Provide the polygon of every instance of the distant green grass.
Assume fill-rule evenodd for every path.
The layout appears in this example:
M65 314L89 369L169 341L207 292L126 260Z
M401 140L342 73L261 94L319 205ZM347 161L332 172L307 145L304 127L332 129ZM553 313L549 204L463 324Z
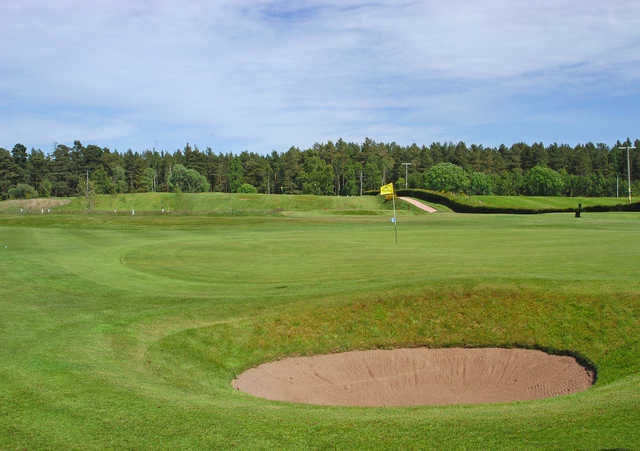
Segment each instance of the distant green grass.
M275 195L251 194L206 193L139 193L135 194L103 195L96 196L94 211L111 212L117 211L124 213L133 209L141 213L145 212L159 214L162 208L170 214L189 214L200 213L226 215L286 215L290 213L323 214L380 214L391 208L390 203L387 207L381 197L369 196L352 196ZM60 211L85 211L87 205L85 198L76 197L67 205L61 208Z
M392 207L391 202L385 202L381 196L333 196L287 195L210 193L132 193L134 194L96 195L95 203L91 211L95 213L107 213L130 214L132 208L138 214L160 214L163 207L168 214L193 214L254 216L259 215L301 216L318 215L373 215L388 214ZM537 196L472 196L448 194L454 199L465 204L490 207L540 209L549 208L576 208L580 202L584 207L598 205L614 205L627 203L624 198L601 198ZM21 207L29 213L39 213L42 207L51 208L58 212L74 213L87 212L87 201L83 196L70 198L0 201L0 213L18 213ZM410 207L400 200L397 204L397 209L400 214L423 214L415 207ZM452 212L449 208L441 204L428 203L440 212Z
M406 448L512 449L533 448L588 449L640 447L640 235L638 213L588 213L578 220L570 214L524 215L409 214L401 218L397 246L388 218L375 215L246 216L0 215L0 449L139 448ZM288 355L411 345L446 346L518 345L576 352L597 366L598 382L591 390L569 396L510 404L400 408L355 408L298 405L259 399L233 390L229 382L242 370L263 361Z
M98 195L94 209L99 211L128 210L149 211L158 212L163 208L171 212L181 212L185 213L202 212L225 214L271 214L286 212L303 212L321 214L329 212L340 214L378 214L381 209L391 209L391 202L383 202L381 196L355 196L351 197L337 196L242 194L216 193L182 194L168 193L136 193L138 194ZM601 198L546 196L472 196L449 194L452 198L466 204L494 207L539 209L548 208L576 208L581 203L583 207L597 205L615 205L627 203L625 198ZM86 202L83 197L71 198L71 203L61 208L62 211L81 211L86 209ZM398 201L398 211L408 210L407 205ZM446 206L434 205L441 211L450 211Z
M583 207L601 205L612 205L627 204L627 199L623 198L577 197L545 196L482 196L478 195L470 196L452 194L451 197L460 202L470 205L504 208L520 208L535 209L556 208L560 209L571 208L577 208L581 203Z

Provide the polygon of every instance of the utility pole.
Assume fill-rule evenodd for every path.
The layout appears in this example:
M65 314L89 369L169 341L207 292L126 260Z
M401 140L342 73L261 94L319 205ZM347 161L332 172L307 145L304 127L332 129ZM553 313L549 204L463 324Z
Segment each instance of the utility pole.
M85 196L87 204L87 211L91 209L92 208L91 201L89 194L89 172L88 168L86 169Z
M363 173L361 168L360 175L360 196L362 196L363 188Z
M619 176L620 175L616 174L616 198L619 198Z
M87 204L87 209L88 211L91 207L91 203L89 197L89 172L87 168L86 173L86 182L85 193Z
M410 163L403 163L401 164L405 166L405 189L409 188L408 187L408 166L412 164Z
M627 153L627 162L628 184L628 199L629 205L631 202L631 198L632 192L631 187L630 166L630 156L629 151L635 147L627 146L620 146L617 148L622 149L626 149Z

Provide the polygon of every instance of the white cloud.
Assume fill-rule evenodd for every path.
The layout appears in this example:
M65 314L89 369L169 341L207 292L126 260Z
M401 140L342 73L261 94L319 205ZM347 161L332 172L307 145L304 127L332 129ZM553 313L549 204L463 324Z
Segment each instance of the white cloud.
M18 115L11 115L0 129L0 142L6 142L12 145L18 142L27 142L21 139L16 139L16 136L31 136L36 132L43 151L51 151L54 143L71 143L80 137L86 138L87 143L116 140L134 134L136 130L132 124L119 119L110 119L102 120L94 118L90 122L73 114L63 118L53 117L37 117L33 115L24 116Z
M203 140L200 145L251 145L253 151L268 151L342 136L361 141L365 136L401 142L426 142L446 136L453 140L470 125L488 127L509 119L514 106L504 107L514 95L570 91L573 95L609 92L637 94L636 80L640 69L640 3L629 1L574 1L403 2L310 1L293 3L266 1L173 2L25 2L0 5L0 41L7 44L0 51L0 93L10 105L0 108L0 144L10 145L18 141L39 143L66 140L69 133L79 133L78 139L130 140L132 147L160 140L168 149L191 138ZM76 111L75 115L41 119L62 112ZM174 130L188 130L193 136L178 137ZM101 123L117 124L107 131ZM17 121L25 127L9 126Z

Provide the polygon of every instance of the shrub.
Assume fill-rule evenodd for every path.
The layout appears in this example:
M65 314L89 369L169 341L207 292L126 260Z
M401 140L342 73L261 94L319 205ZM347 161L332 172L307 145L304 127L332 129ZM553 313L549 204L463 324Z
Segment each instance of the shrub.
M30 185L24 183L20 183L13 187L8 190L9 197L12 199L27 199L37 197L37 193L34 187Z
M424 182L427 188L434 191L453 192L468 192L470 184L469 177L462 167L449 163L439 163L425 172L424 177Z
M483 195L489 195L493 193L493 180L491 176L480 172L473 172L471 176L470 189L472 194Z
M182 165L176 164L173 168L169 182L169 189L174 192L178 191L185 192L204 192L209 190L209 184L204 176L195 170L186 168Z
M550 196L559 195L563 193L564 183L561 174L550 168L537 165L528 172L525 183L527 194L542 196Z
M257 193L257 189L256 187L252 185L247 183L243 183L238 189L237 192L240 193Z
M53 185L51 181L47 179L44 179L41 183L40 185L39 194L44 197L50 197L53 189Z

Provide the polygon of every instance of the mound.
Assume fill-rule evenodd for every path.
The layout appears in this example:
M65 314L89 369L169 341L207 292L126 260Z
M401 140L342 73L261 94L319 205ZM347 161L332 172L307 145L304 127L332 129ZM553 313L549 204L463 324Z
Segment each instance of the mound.
M490 348L455 348L437 349L415 348L410 349L354 351L336 354L290 358L264 364L244 372L232 382L233 388L267 399L309 404L351 406L393 406L489 403L546 398L585 390L593 384L594 373L580 365L573 357L550 355L537 350Z

